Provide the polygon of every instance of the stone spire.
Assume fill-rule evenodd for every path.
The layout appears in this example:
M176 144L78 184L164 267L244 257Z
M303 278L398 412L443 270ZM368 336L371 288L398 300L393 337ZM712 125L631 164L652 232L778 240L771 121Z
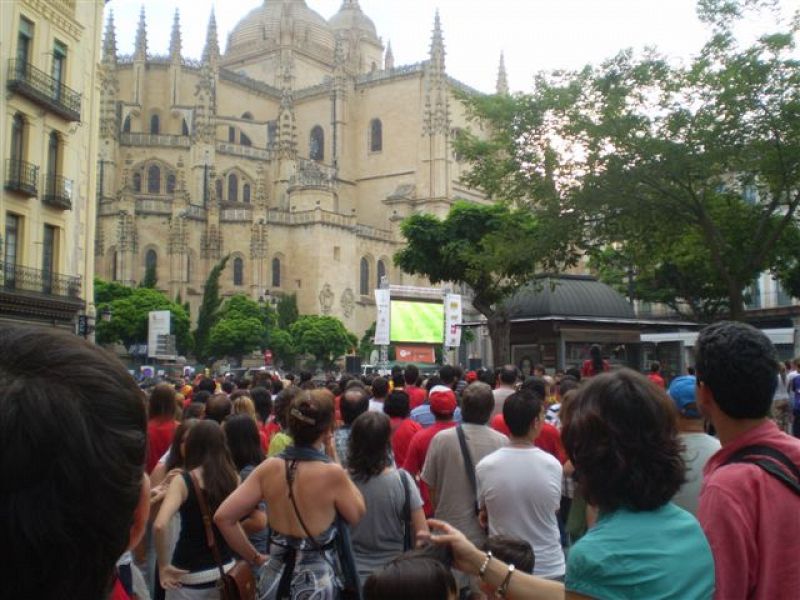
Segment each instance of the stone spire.
M430 50L430 67L431 71L435 71L439 77L443 77L445 72L445 49L439 12L437 8L435 16L434 27Z
M449 130L449 93L445 68L445 50L441 25L439 14L437 9L435 19L429 58L426 65L425 84L426 91L425 102L425 110L424 133L429 135L438 134L447 134Z
M170 41L170 56L173 61L180 62L181 58L182 42L181 36L180 15L178 8L175 9L173 24Z
M103 45L103 55L102 62L109 64L112 64L116 62L117 49L113 9L110 10L105 33Z
M203 62L215 65L220 56L220 52L214 8L212 7L208 25L206 40L202 56Z
M138 27L136 35L134 58L138 60L146 60L147 50L147 36L145 12L144 4L141 7Z
M385 61L384 66L385 70L389 70L394 69L395 64L394 59L391 43L391 41L388 41L386 50L385 55Z
M499 95L509 95L509 90L506 67L504 58L504 54L501 50L500 58L496 89L496 93Z
M360 8L358 0L343 0L342 7L340 8Z
M297 144L296 121L293 91L293 65L290 63L283 66L281 87L282 93L278 116L278 149L279 157L284 158L295 158L297 151Z

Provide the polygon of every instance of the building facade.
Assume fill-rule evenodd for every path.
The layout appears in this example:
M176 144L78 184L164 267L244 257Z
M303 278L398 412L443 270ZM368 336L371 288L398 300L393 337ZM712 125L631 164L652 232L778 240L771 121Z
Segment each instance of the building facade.
M413 285L425 283L403 274L392 265L392 256L401 245L400 220L417 211L445 215L456 197L483 203L484 197L458 183L463 169L452 149L453 134L467 121L455 91L469 89L446 74L444 37L437 13L427 59L415 65L395 66L390 44L386 46L356 0L345 0L337 14L327 21L301 0L269 0L242 18L228 37L225 54L221 54L213 12L201 61L188 60L181 53L181 25L176 12L168 56L148 53L146 16L142 10L133 56L117 54L113 16L108 21L102 59L98 205L95 255L98 277L133 285L143 279L148 266L156 271L158 289L189 304L195 320L207 272L222 256L231 256L220 283L223 294L244 293L256 300L296 293L301 314L334 314L359 336L375 321L374 290L384 276L393 284Z
M93 315L94 238L96 183L95 163L98 152L99 94L96 85L100 55L104 0L9 0L0 3L0 84L5 92L0 95L0 148L3 182L0 199L0 319L32 322L67 328L75 328L80 314Z

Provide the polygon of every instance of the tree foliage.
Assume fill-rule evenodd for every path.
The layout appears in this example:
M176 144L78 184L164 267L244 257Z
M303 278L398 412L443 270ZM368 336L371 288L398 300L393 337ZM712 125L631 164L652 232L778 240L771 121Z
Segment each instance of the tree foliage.
M308 315L299 317L291 326L289 330L294 346L295 352L314 356L316 360L320 361L326 366L331 366L334 360L340 356L357 347L358 341L355 335L349 332L340 320L331 316L324 316Z
M218 357L225 356L233 357L240 362L243 356L255 350L267 348L270 333L275 324L275 313L270 307L261 305L242 294L238 294L229 298L218 312L218 320L211 328L207 347L210 354Z
M152 289L156 289L158 280L157 275L157 270L155 264L148 264L146 267L144 279L141 281L140 287Z
M94 302L96 306L103 304L108 304L119 298L124 298L129 296L133 293L133 289L117 282L111 281L106 281L95 277L94 282Z
M194 350L196 357L203 362L209 358L208 340L212 329L218 319L218 312L222 302L219 292L219 279L229 259L229 255L225 255L211 270L205 282L203 298L199 311L197 325L194 336L195 345Z
M296 294L281 295L276 307L277 315L277 324L279 328L286 330L298 319L299 313Z

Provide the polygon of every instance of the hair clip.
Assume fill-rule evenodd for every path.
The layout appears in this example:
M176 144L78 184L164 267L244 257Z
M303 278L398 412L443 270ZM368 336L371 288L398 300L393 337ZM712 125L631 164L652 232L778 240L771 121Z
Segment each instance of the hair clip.
M304 423L308 424L313 426L316 425L316 420L303 414L303 413L296 408L291 408L290 415Z

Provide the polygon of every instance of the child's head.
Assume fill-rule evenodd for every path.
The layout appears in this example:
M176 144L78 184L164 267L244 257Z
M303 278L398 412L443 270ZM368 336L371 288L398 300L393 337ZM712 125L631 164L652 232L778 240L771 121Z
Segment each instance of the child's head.
M404 600L415 598L434 600L456 600L458 592L455 580L452 573L442 560L435 558L423 551L413 551L404 554L390 562L381 569L373 572L365 582L363 590L365 600Z
M493 557L507 564L513 564L516 570L525 573L532 574L534 569L535 559L533 549L529 543L520 539L508 536L499 535L489 536L485 545L484 549L491 552ZM490 599L495 597L495 587L488 585L484 582L481 582L481 589L486 595Z

